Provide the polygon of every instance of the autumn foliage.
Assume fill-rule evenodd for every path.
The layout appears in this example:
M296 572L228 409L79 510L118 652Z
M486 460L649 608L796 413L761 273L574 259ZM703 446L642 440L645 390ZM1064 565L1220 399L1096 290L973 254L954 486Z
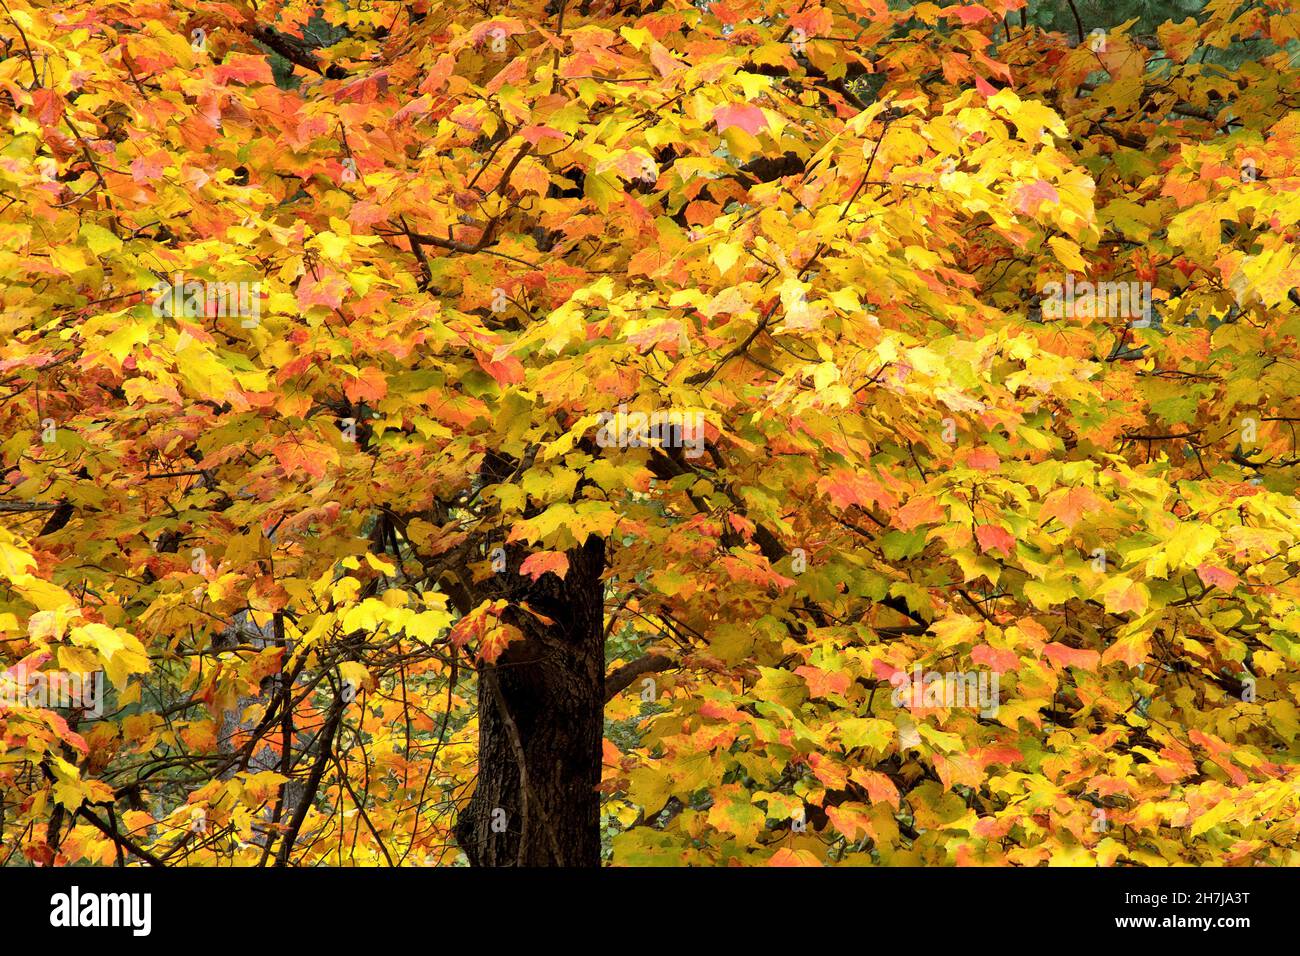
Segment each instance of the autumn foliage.
M942 5L868 0L263 1L0 2L0 693L0 860L12 865L435 865L524 862L722 865L1300 865L1300 258L1300 17L1285 0L1214 0L1183 22L1038 28L1018 0ZM899 693L917 673L995 688L980 704ZM556 671L526 670L581 631L598 642ZM56 692L84 673L99 705L58 705ZM550 780L547 746L592 769ZM635 416L678 415L644 441ZM563 738L588 713L597 735Z

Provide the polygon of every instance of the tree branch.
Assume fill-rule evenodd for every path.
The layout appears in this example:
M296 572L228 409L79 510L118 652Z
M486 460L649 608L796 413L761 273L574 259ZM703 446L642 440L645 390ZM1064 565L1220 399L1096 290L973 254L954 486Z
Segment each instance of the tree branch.
M312 49L302 40L265 25L256 25L246 29L250 36L287 60L294 64L331 79L340 79L348 76L347 70L337 64L330 64L327 68L322 69L318 58Z
M53 511L60 507L60 502L28 502L0 499L0 513Z
M320 750L290 824L278 850L275 867L286 867L295 842L313 802L320 785L326 765L330 759L334 738L341 720L346 702L341 693L335 700L334 706L320 737Z
M635 681L639 677L646 673L662 671L674 666L674 662L665 656L657 654L649 654L612 671L605 676L605 688L604 699L606 704Z
M119 847L128 850L152 866L163 867L164 865L157 857L140 847L131 840L113 830L84 805L78 810L78 814L115 843Z

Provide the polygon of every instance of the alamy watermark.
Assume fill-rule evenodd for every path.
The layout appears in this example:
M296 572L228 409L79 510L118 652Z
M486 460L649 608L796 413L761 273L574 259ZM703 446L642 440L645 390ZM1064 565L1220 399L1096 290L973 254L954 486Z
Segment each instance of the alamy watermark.
M1071 273L1063 284L1055 281L1046 283L1043 288L1042 315L1044 319L1075 318L1126 318L1135 319L1134 325L1138 327L1150 326L1152 313L1152 284L1148 282L1083 281L1076 283Z
M910 709L931 708L960 708L978 710L982 717L996 717L1000 702L1000 674L991 671L923 672L918 664L910 674L905 671L895 672L890 678L890 683L894 688L890 698L894 706Z
M213 282L193 280L186 281L183 275L176 273L171 282L161 281L154 287L153 311L155 316L165 316L198 318L205 317L240 317L244 328L254 328L260 323L261 308L260 281L225 281Z
M599 428L596 438L599 447L643 447L682 448L685 456L689 458L700 457L704 452L704 412L697 410L661 409L650 412L628 412L626 404L620 404L615 412L603 412L598 416Z
M18 671L14 669L0 675L0 709L21 708L81 710L89 717L98 718L103 715L103 681L100 672L81 673L60 671Z
M151 894L147 892L83 892L74 884L68 892L51 895L49 924L57 928L104 927L128 927L136 937L149 936L151 931Z

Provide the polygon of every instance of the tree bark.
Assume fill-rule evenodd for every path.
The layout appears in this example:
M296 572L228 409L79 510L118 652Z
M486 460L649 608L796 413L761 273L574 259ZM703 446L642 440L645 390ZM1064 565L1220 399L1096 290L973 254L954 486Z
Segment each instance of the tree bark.
M592 536L583 547L568 551L569 569L564 581L549 572L536 582L516 574L521 554L509 554L509 569L501 573L511 605L505 618L525 635L508 646L495 664L478 667L479 769L475 793L457 822L456 835L472 866L598 866L600 861L599 806L604 700L603 572L605 561L604 541ZM552 621L549 625L520 607L521 603Z

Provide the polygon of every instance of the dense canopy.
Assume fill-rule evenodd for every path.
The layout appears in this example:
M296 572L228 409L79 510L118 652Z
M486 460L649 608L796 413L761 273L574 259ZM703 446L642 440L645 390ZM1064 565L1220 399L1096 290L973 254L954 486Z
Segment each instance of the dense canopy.
M1300 756L1300 259L1300 17L1285 0L1218 0L1124 23L1094 21L1096 7L863 0L236 1L0 2L0 670L0 861L15 864L307 865L594 864L1125 865L1297 863Z

